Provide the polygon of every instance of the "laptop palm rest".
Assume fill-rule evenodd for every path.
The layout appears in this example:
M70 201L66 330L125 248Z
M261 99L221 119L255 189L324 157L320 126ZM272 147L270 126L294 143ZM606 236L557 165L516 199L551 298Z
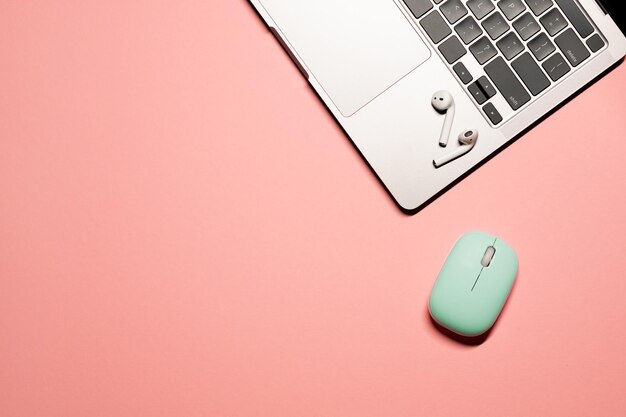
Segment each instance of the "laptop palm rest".
M261 0L262 4L282 34L344 117L349 117L373 99L416 68L431 56L429 50L393 0Z

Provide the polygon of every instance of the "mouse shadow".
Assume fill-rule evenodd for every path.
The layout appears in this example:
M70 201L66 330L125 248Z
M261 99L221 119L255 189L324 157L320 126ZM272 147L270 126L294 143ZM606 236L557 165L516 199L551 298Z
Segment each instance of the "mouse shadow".
M478 347L488 340L492 334L497 328L503 316L505 316L510 304L513 300L516 288L520 275L519 269L507 300L504 305L502 310L498 316L492 327L482 334L477 336L464 336L456 333L436 322L431 315L427 305L425 310L425 314L432 327L441 335L445 336L446 340L452 341L459 345L469 347Z
M456 333L452 331L441 325L433 319L427 307L425 310L425 314L430 323L439 333L443 335L448 339L453 341L461 345L464 345L469 347L482 345L490 336L495 326L495 324L486 332L478 336L473 337L469 336L464 336Z

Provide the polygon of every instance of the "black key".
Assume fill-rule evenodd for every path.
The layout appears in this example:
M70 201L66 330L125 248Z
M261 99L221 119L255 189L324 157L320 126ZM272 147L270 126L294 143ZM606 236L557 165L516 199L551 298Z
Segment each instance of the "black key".
M557 81L570 71L570 68L563 57L560 53L556 53L544 62L542 66L547 74L553 81Z
M536 62L528 52L526 52L514 61L513 61L512 66L516 72L533 95L536 96L544 90L550 85L550 82L539 67Z
M467 53L466 49L461 43L456 36L452 36L442 43L438 48L445 58L448 63L451 64L455 62L460 58Z
M536 16L540 15L551 7L553 4L552 0L525 0L525 1Z
M476 22L473 17L469 16L461 21L454 29L466 45L470 43L483 33L482 29Z
M487 103L483 108L483 110L491 122L495 125L499 124L503 120L502 117L495 107L492 103Z
M587 45L591 51L595 53L596 52L603 48L605 44L601 37L597 34L595 34L586 41Z
M558 33L566 27L567 23L565 19L556 7L549 12L544 15L540 20L541 23L548 33L552 36L556 35Z
M497 39L499 37L509 30L509 26L503 16L498 12L494 13L482 22L482 25L493 40Z
M429 0L403 0L408 7L411 11L415 18L419 18L425 14L428 11L433 8L433 3Z
M452 32L448 24L447 24L436 9L420 21L420 24L434 43L437 44L446 37Z
M540 30L540 26L532 16L530 13L526 13L513 23L514 28L517 32L524 41L528 40Z
M573 30L571 28L566 30L561 34L555 38L555 42L573 67L577 66L589 57L590 53L580 40Z
M467 5L472 12L475 16L479 20L483 18L492 11L493 11L495 7L492 0L468 0Z
M483 76L482 75L476 82L487 98L491 98L492 97L496 94L496 90L487 77Z
M497 53L493 44L487 39L488 38L484 36L481 38L470 47L470 50L476 59L481 65L485 63L495 56Z
M537 36L528 43L528 47L536 58L536 59L540 61L544 59L548 56L555 51L555 47L548 37L543 32Z
M480 105L486 102L487 98L477 83L472 83L472 84L468 86L468 90L477 103Z
M496 44L500 50L507 60L511 60L512 59L519 54L524 50L524 46L517 36L514 32L510 32L499 41Z
M455 23L469 12L467 10L460 0L448 0L440 6L440 10L449 22L453 25Z
M555 0L562 10L565 15L569 20L581 37L585 38L591 34L594 30L592 26L588 20L578 6L573 0Z
M498 2L498 6L505 15L507 19L512 20L522 13L526 8L524 4L523 4L521 0L502 0Z
M471 73L470 73L462 62L459 62L453 66L453 69L461 81L465 84L467 84L473 80Z
M487 74L513 110L517 110L529 101L531 97L509 67L504 59L500 57L498 57L484 67Z

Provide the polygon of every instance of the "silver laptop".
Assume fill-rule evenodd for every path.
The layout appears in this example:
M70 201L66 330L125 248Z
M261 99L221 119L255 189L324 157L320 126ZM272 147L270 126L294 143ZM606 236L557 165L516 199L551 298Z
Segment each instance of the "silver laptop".
M253 5L358 149L400 207L407 212L415 212L495 152L584 86L621 60L626 53L623 18L613 12L619 8L616 0L252 0Z

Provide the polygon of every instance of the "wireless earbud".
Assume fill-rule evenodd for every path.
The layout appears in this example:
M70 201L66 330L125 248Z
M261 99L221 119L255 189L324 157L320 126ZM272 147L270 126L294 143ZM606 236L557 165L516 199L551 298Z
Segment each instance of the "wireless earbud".
M446 115L439 141L439 145L446 148L450 134L455 113L455 106L453 96L447 91L437 91L433 96L431 102L434 109L441 113L445 113Z
M456 150L433 161L435 168L438 168L460 157L472 150L477 141L478 137L478 131L471 129L463 131L460 135L458 139L461 146Z

